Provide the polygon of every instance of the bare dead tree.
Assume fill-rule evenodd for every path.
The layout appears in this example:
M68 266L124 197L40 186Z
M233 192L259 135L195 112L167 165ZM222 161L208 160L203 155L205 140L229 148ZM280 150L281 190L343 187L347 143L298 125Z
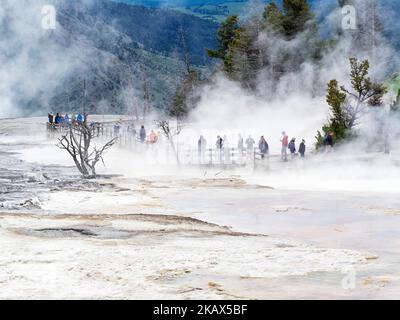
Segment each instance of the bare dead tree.
M160 128L165 136L169 142L172 149L176 157L177 164L180 165L180 162L178 148L174 141L174 138L179 136L183 128L183 125L178 121L177 120L176 125L173 129L169 120L156 120L155 122L158 128Z
M96 165L101 160L104 165L103 154L116 143L117 138L112 139L100 147L93 145L93 141L98 135L98 129L94 126L88 126L86 121L83 123L77 123L70 126L67 132L62 137L58 139L58 143L56 146L61 149L66 150L72 158L77 168L85 178L96 178Z

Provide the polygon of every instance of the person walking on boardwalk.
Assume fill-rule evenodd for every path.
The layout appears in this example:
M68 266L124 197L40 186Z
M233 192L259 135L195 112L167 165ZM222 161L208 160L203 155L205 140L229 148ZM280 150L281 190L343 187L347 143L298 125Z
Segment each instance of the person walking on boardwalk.
M153 131L155 130L151 130L151 132L149 136L149 140L150 144L154 144L156 143L158 139L157 134Z
M57 125L61 124L61 117L59 113L57 113L55 117L55 124Z
M282 134L281 145L281 160L286 161L287 161L287 156L288 140L288 136L287 136L285 131L283 131Z
M84 121L85 120L83 115L80 113L79 112L76 118L76 122L77 120L78 124L82 124Z
M52 125L53 123L54 125L54 116L52 112L49 112L48 115L48 123Z
M334 142L333 137L333 133L331 132L327 134L324 140L325 150L325 152L331 152L333 148Z
M304 138L299 146L299 151L301 158L304 158L305 156L306 148L305 141Z
M120 131L121 127L119 122L116 122L114 125L113 130L114 128L114 135L115 137L119 137L120 135Z
M70 125L70 118L68 114L65 114L64 119L64 124L68 126Z
M293 138L292 138L288 146L289 149L291 154L291 158L293 159L296 153L296 149L295 140L297 139Z
M247 159L251 159L253 155L254 150L254 146L255 142L253 138L252 138L250 134L246 140L246 147L247 155Z
M203 164L205 161L205 154L206 146L207 142L203 135L201 135L198 141L198 160L200 164Z
M140 131L139 136L140 134L140 139L141 143L144 143L146 139L146 131L144 125L142 125Z
M127 128L127 132L129 133L130 137L135 138L136 136L136 132L137 134L134 124L129 124Z
M224 141L218 134L216 144L217 158L218 158L220 163L222 164L222 155L223 157L222 151L224 143Z
M264 137L265 136L261 136L258 146L261 154L261 158L264 159L265 157L269 152L269 147L267 142Z

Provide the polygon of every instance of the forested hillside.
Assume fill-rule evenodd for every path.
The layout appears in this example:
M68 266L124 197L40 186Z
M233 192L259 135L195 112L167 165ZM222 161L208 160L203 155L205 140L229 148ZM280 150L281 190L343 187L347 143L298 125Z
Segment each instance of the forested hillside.
M220 22L230 15L239 15L242 19L248 15L250 7L255 4L259 5L271 3L271 0L261 0L253 2L249 0L109 0L112 1L142 5L148 7L166 7L208 19L214 20ZM396 0L380 0L378 4L380 15L386 18L382 19L385 26L385 33L400 51L400 39L396 36L400 25L397 17L400 10L400 1ZM322 22L336 9L339 0L309 0L308 2L316 16L318 22ZM276 2L281 8L282 0L276 0ZM330 30L322 29L321 32L327 33Z
M215 33L218 27L215 23L175 11L159 9L151 9L104 0L82 1L50 0L45 3L54 4L57 10L57 29L36 33L36 28L34 10L40 10L40 5L30 8L27 1L26 7L9 2L10 9L5 11L0 24L3 36L8 39L12 39L13 43L3 50L8 54L0 57L4 68L9 63L9 56L20 57L28 71L31 66L47 66L36 73L26 72L9 75L15 78L15 83L4 84L10 88L4 90L7 94L7 101L19 107L24 113L41 112L50 110L71 111L81 110L84 104L92 112L122 113L129 112L134 107L139 109L138 114L144 108L163 109L167 108L181 79L184 67L183 59L186 53L190 62L198 70L205 69L211 62L204 49L216 45ZM28 10L33 20L21 26L16 16L22 10ZM52 81L51 86L45 83L48 76L55 77L57 73L57 81ZM24 95L18 90L14 90L15 86L25 90ZM26 36L30 32L35 32L35 38Z

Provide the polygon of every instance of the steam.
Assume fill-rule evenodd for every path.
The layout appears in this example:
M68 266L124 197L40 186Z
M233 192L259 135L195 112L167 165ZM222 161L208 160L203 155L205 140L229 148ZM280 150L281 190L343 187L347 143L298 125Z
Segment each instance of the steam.
M258 75L256 93L249 93L220 73L214 76L212 83L201 88L201 99L179 139L184 148L195 148L199 134L205 135L209 147L214 147L217 135L226 136L231 147L235 147L239 132L245 139L249 134L257 141L260 136L264 135L273 154L279 153L281 132L286 131L290 137L296 137L298 142L302 139L306 140L308 154L312 151L316 135L329 116L329 108L325 101L326 85L333 77L348 88L349 56L371 60L371 74L376 81L383 81L398 65L398 54L383 37L379 42L381 46L371 53L354 48L350 33L332 48L324 52L322 60L317 64L306 62L296 71L288 73L277 83L272 83L270 70L264 70ZM41 25L41 8L50 1L0 0L0 27L10 36L0 39L0 116L23 116L26 112L19 106L28 104L34 97L41 97L40 102L51 110L49 93L77 70L84 68L82 61L76 58L83 52L85 56L90 56L90 49L60 46L56 42L48 41L51 36L57 34L58 38L68 42L68 38L63 36L62 26L58 25L56 30L42 30ZM366 145L382 128L374 127L377 117L390 125L392 138L396 133L398 120L388 118L386 111L393 97L387 95L383 111L366 113L359 128L362 139L346 146L331 155L316 156L300 164L296 163L283 169L282 164L271 164L271 171L259 182L278 187L293 187L293 176L302 177L295 182L297 188L321 188L321 174L328 180L332 188L340 188L344 173L349 180L348 189L354 189L361 184L368 189L375 181L380 188L387 179L398 180L400 175L391 171L391 176L382 173L391 168L398 169L396 162L386 159L365 157L360 161L354 155L364 155ZM308 52L307 34L303 33L291 42L262 34L258 39L261 44L273 49L273 54L278 55L286 50L302 55ZM136 174L137 170L149 164L158 164L156 152L135 160L134 165L129 164L117 170L131 170ZM342 16L340 10L335 10L322 24L331 26L331 31L340 26ZM131 88L120 93L123 98L139 105L139 101L135 101L136 92ZM117 150L110 153L118 162L121 157L131 161L129 154ZM108 101L103 101L98 107L107 109ZM386 12L381 10L381 19L386 20ZM150 115L151 120L158 115ZM369 178L371 183L365 183Z
M80 62L76 60L71 48L62 47L50 39L53 35L62 36L62 28L58 24L55 30L47 30L42 28L42 7L48 5L50 1L34 0L22 0L18 1L8 0L2 0L0 8L0 25L2 36L0 40L0 84L0 117L15 117L28 115L39 113L43 106L48 106L51 95L55 88L62 83L64 79L80 66ZM29 110L24 110L21 106L28 106ZM40 105L31 105L35 101Z
M273 83L270 70L266 69L258 77L256 94L252 94L225 78L223 74L218 74L215 79L215 84L202 88L200 103L191 116L192 122L196 124L199 131L213 128L214 132L222 135L226 133L232 137L230 141L235 141L239 132L245 136L252 134L254 138L264 135L269 143L271 151L277 153L280 149L279 141L281 132L286 131L290 137L297 137L298 141L305 138L308 143L309 150L313 148L316 133L329 118L329 107L325 101L326 86L330 79L336 79L342 84L349 88L349 63L348 58L354 56L360 59L369 59L371 63L370 73L374 81L384 81L399 64L398 55L385 38L379 34L374 35L380 46L370 51L363 51L354 47L352 31L345 32L345 36L332 48L324 52L322 60L317 64L309 61L302 64L299 71L290 72L281 78L277 84ZM306 31L290 42L270 34L261 34L259 38L259 44L271 51L271 57L278 56L285 52L294 52L299 56L308 54L311 43L308 41L309 35ZM379 117L383 118L393 98L390 94L385 97L385 107L377 114L366 113L361 121L363 125L359 129L365 135L376 135L376 131L371 131L371 125ZM336 30L340 27L343 16L340 8L336 8L321 24L330 26L330 30ZM360 18L364 16L364 2L357 0L355 4ZM380 18L385 21L385 11L380 11ZM210 135L212 141L216 139Z

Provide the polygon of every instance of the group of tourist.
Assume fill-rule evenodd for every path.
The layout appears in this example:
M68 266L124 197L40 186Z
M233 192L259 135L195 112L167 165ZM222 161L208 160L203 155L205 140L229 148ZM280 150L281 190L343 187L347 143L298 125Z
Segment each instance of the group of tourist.
M306 150L306 142L303 138L297 151L296 138L292 138L289 142L289 138L286 132L282 132L282 139L280 140L281 146L281 158L283 161L287 161L289 151L292 159L298 154L299 154L301 158L305 158ZM245 141L240 133L238 139L237 148L238 156L242 157L245 150L248 158L253 157L255 151L256 142L250 134ZM228 139L226 135L222 137L218 135L215 144L216 151L221 159L224 158L225 162L229 162L231 154ZM264 136L261 136L258 142L258 149L261 159L265 159L269 154L269 145ZM206 148L207 150L207 142L203 135L201 135L198 141L198 151L199 159L204 159ZM333 139L332 135L328 135L326 142L327 145L333 146Z
M84 115L80 113L74 114L71 116L68 114L63 115L59 113L54 114L50 111L48 114L48 123L53 126L56 125L63 126L63 125L67 126L72 124L72 125L77 123L78 124L82 123L86 120Z
M287 161L287 150L289 150L292 159L294 158L297 153L296 154L297 150L299 155L300 154L301 158L305 157L306 148L305 141L303 138L298 150L296 148L296 138L293 137L290 141L288 136L284 130L282 133L282 139L280 140L281 144L281 160L286 161Z
M154 144L158 142L159 140L159 136L153 129L148 136L144 125L140 126L139 135L134 125L133 124L129 124L126 129L127 133L133 138L136 139L142 143ZM114 136L118 137L119 136L121 135L121 131L122 123L120 122L116 122L118 123L115 123L113 128L114 132Z

